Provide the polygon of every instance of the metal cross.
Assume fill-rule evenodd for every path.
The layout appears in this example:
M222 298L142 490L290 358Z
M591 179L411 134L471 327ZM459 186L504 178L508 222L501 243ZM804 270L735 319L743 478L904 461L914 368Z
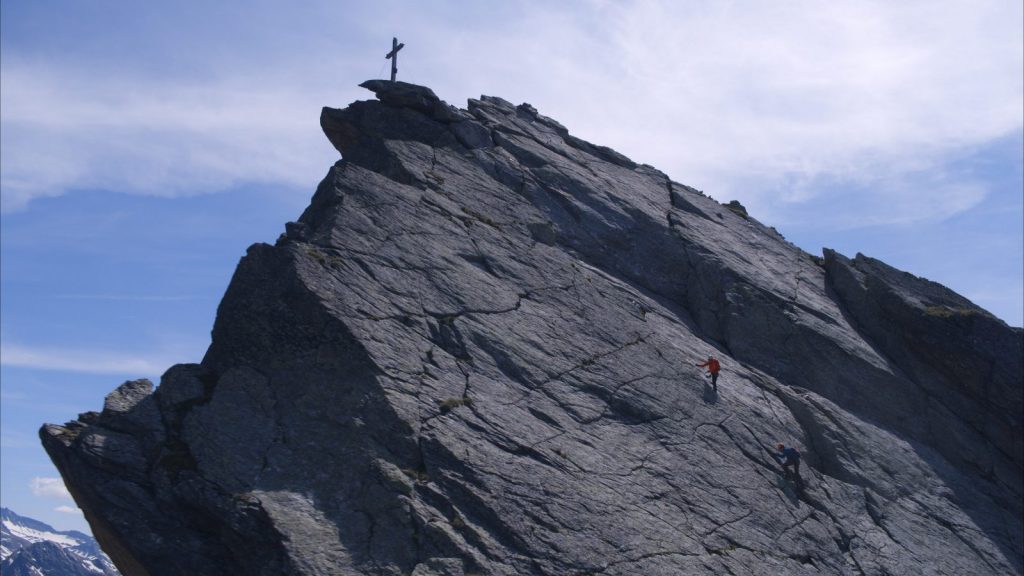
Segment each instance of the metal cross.
M397 61L398 51L404 47L404 43L399 45L397 38L393 38L392 50L384 58L392 60L391 71L391 80L393 83L396 79L397 69Z

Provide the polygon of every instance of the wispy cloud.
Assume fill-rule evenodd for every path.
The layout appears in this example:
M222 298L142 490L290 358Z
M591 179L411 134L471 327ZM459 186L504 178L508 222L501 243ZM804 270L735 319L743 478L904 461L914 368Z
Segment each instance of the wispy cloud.
M0 401L7 402L19 401L27 399L29 396L22 392L11 392L4 390L0 392Z
M940 220L973 207L991 191L969 173L942 173L944 165L1021 129L1024 121L1020 103L1024 95L1021 6L996 0L984 2L748 2L693 3L656 1L590 2L592 9L585 17L548 17L552 8L530 2L521 19L511 19L499 35L485 28L461 35L462 43L432 43L444 61L457 60L475 72L450 81L456 84L480 84L482 75L500 96L524 97L583 137L612 146L639 161L650 163L722 200L741 198L755 214L782 213L793 207L855 189L859 201L836 215L844 227ZM489 54L518 54L512 61L494 65ZM466 45L479 46L471 55L460 56Z
M150 79L114 78L104 83L58 62L30 63L15 60L5 65L3 115L4 131L3 210L23 208L32 198L60 194L72 189L95 188L168 197L213 192L249 182L308 187L338 155L320 136L317 118L322 99L302 93L300 88L274 90L255 78L227 80L219 84L199 84L192 81L159 83ZM69 101L66 94L78 95Z
M63 505L55 508L54 511L61 513L73 515L81 515L82 513L79 508L70 506Z
M7 449L38 448L38 438L34 436L29 436L26 434L4 430L0 435L0 448Z
M154 295L132 294L58 294L53 297L62 300L112 301L115 302L173 302L193 300L198 298L197 296L187 295Z
M781 201L799 203L832 193L821 181L839 181L863 191L885 187L883 200L864 198L861 209L846 214L848 223L878 224L896 213L895 221L941 218L973 206L985 191L964 177L933 180L934 187L904 185L971 149L1020 129L1024 122L1020 104L1022 97L1021 6L1002 2L829 2L795 2L698 3L640 2L611 6L615 54L621 55L622 91L634 91L635 106L613 108L611 125L629 125L639 118L644 141L637 142L638 148L683 181L694 180L717 196L730 196L766 206ZM894 211L892 199L914 209ZM645 117L636 109L656 111Z
M821 183L841 182L846 189L880 190L844 213L844 226L945 218L971 207L989 191L964 173L933 180L933 187L910 185L916 177L1024 126L1020 104L1024 94L1021 4L999 0L923 2L834 1L684 3L667 0L545 2L524 0L500 7L388 2L359 10L349 21L374 21L397 10L417 26L403 32L408 43L400 77L429 85L457 106L483 92L531 102L581 136L615 148L723 199L738 198L754 208L807 203L835 192ZM32 198L85 187L170 196L215 191L248 180L307 187L336 156L315 126L319 107L369 96L351 87L384 61L376 51L372 64L341 56L327 67L293 39L319 36L318 27L347 8L319 3L315 19L296 20L285 35L273 32L279 51L194 77L112 72L99 63L26 60L9 54L4 69L4 139L3 188L6 209L25 206ZM347 45L343 33L316 49L363 55L367 47ZM217 35L200 35L188 50L217 53ZM352 37L365 41L367 32L352 25ZM893 204L909 208L894 214Z
M29 486L33 494L37 496L43 497L65 499L71 499L71 495L66 488L61 478L45 477L34 477Z
M936 166L924 171L907 171L902 174L891 174L885 178L847 178L828 173L783 175L758 179L736 180L743 188L757 191L748 207L760 220L785 228L796 227L807 229L840 231L889 226L904 226L922 222L940 222L977 206L984 201L989 192L985 184L975 180L972 174L950 174Z
M35 348L4 342L0 346L0 363L6 366L36 369L101 374L124 375L133 377L159 375L176 362L170 358L161 358L138 356L101 350L48 348L47 347Z

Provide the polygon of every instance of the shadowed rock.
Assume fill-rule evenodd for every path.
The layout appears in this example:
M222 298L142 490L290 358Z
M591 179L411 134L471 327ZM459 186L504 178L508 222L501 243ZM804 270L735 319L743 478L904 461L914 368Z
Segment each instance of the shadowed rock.
M610 149L584 142L532 107L484 96L461 111L442 102L426 87L370 80L378 99L322 111L321 127L343 157L322 180L308 208L274 245L255 244L241 261L219 307L211 345L201 364L172 366L153 393L148 382L127 382L108 397L103 412L41 429L41 438L102 545L124 574L414 574L418 576L480 574L1020 574L1022 570L1021 329L1009 327L948 290L866 258L811 257L750 216L738 202L724 205ZM779 440L802 450L804 490L787 481L769 452ZM724 364L716 395L695 364L711 354Z

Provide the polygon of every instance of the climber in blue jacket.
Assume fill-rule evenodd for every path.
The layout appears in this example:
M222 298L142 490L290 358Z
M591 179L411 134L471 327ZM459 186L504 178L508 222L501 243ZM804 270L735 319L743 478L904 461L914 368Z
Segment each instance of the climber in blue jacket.
M777 445L778 453L772 453L773 458L781 464L787 476L790 474L790 466L792 466L796 477L800 479L800 453L794 447L786 447L784 444L780 443Z

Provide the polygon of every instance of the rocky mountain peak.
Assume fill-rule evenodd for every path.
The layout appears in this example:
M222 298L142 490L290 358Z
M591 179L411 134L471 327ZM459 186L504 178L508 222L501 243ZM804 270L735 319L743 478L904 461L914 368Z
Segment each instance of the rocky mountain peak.
M58 531L45 523L19 515L6 508L0 508L0 572L6 576L118 576L117 570L91 537L76 531Z
M862 256L810 256L755 219L738 201L725 205L609 148L583 141L533 107L484 96L457 110L424 86L373 80L361 84L378 98L322 110L321 127L342 156L319 185L308 208L274 245L255 244L241 260L217 312L212 343L201 363L171 367L154 391L148 382L127 382L108 397L103 411L42 429L40 436L99 540L124 574L559 574L1021 574L1023 331L1009 327L948 289ZM799 478L772 457L779 442L802 453ZM699 365L711 356L722 364L714 385Z

